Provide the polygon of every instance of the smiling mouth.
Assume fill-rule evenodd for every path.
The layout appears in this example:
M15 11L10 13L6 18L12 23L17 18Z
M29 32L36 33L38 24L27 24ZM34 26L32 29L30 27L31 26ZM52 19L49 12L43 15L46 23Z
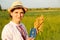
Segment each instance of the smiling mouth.
M18 19L22 19L22 17L18 17Z

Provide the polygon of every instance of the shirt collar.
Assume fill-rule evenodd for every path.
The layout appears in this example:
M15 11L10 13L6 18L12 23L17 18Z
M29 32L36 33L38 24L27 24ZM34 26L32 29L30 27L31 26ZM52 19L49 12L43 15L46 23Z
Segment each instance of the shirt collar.
M18 24L17 24L12 21L10 21L11 24L15 26L18 26ZM19 25L20 25L20 24L19 23Z

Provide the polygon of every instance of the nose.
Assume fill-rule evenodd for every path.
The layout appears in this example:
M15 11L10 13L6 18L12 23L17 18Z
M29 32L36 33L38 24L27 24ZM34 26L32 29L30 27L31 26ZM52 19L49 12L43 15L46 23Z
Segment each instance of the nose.
M17 17L20 17L20 13L19 14L18 12Z
M18 13L17 17L18 16L19 17L23 17L25 15L22 13Z

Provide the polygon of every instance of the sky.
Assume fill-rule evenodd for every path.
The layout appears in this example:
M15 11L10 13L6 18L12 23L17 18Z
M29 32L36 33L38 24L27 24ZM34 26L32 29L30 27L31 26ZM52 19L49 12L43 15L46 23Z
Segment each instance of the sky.
M60 8L60 0L19 0L17 1L21 1L25 7L30 8L49 8L47 7L54 8ZM0 0L0 3L2 7L2 9L6 9L10 7L12 3L16 1L17 0Z

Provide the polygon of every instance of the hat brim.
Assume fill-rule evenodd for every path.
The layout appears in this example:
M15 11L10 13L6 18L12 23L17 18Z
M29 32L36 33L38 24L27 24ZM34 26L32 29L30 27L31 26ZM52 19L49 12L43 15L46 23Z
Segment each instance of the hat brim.
M14 9L17 8L15 9L19 8L23 8L26 13L27 9L28 8L21 6L14 6L16 7L12 7L8 8L8 12L10 13L12 9Z

